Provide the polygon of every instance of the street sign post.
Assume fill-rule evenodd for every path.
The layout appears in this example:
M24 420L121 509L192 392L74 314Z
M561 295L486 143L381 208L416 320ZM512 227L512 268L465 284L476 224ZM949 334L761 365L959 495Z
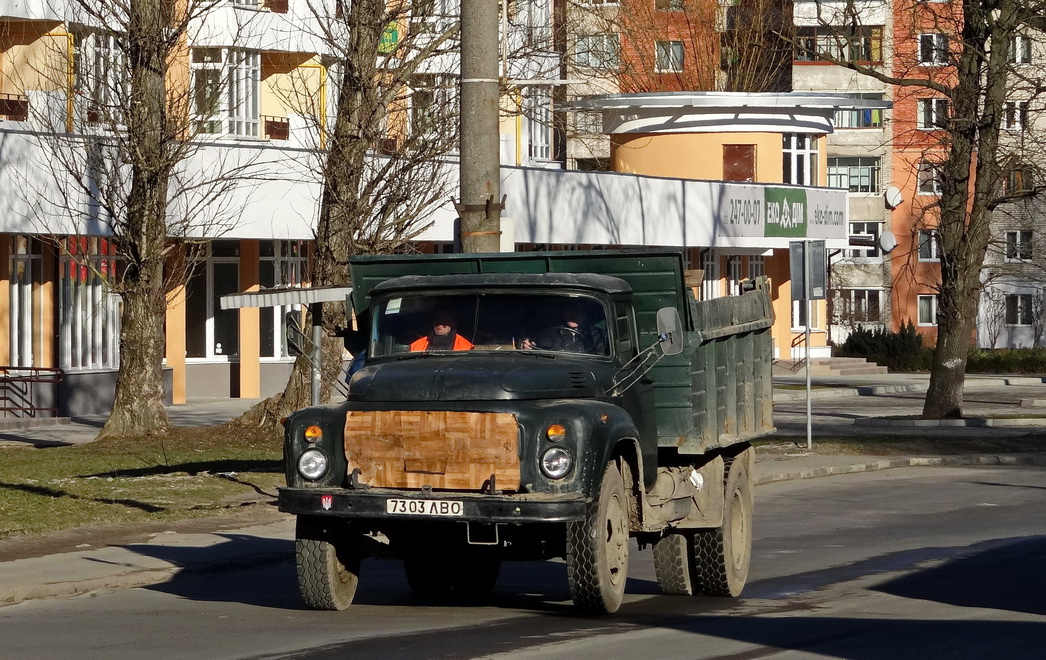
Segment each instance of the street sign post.
M827 263L824 240L789 241L791 287L792 299L802 301L805 310L804 335L806 370L807 436L807 445L808 451L812 449L811 359L810 336L810 329L812 321L812 300L826 299Z

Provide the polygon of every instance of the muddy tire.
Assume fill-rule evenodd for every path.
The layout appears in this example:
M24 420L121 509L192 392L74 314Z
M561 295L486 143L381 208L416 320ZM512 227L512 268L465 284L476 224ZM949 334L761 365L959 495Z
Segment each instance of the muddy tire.
M352 532L344 522L298 515L296 526L295 550L298 582L303 601L308 608L318 610L344 610L351 605L357 589L362 557L358 534Z
M598 497L587 505L585 521L567 523L566 558L569 587L575 605L583 610L596 613L613 613L619 608L623 598L628 569L629 537L628 503L622 477L615 463L611 462L607 465L601 481Z
M690 535L682 533L668 533L652 546L656 580L663 594L672 595L692 595L696 592L691 575L691 566Z
M700 591L709 596L735 597L741 594L747 580L751 558L753 497L747 458L743 455L727 462L723 519L722 526L715 529L698 531L694 539L694 564L692 573L700 583Z

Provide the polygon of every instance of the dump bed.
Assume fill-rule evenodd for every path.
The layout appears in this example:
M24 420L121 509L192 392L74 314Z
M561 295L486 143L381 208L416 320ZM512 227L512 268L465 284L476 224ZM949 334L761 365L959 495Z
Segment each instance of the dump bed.
M618 277L631 285L640 347L656 344L656 311L663 307L676 307L687 331L687 347L681 355L664 357L650 373L655 382L656 420L659 446L677 448L681 453L697 454L719 446L729 445L772 431L771 342L772 311L766 286L744 294L703 302L696 301L693 290L684 284L684 262L681 250L633 250L431 255L387 255L354 257L350 262L353 286L352 303L357 315L367 311L371 289L385 280L405 275L439 275L477 273L593 273Z

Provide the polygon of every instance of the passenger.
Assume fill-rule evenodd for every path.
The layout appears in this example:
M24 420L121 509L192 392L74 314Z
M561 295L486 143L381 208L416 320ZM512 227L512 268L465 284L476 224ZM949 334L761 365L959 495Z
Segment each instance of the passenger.
M521 343L521 349L540 349L602 355L607 354L606 331L598 324L592 322L587 306L580 304L573 304L564 309L562 325L546 328L537 333L536 338L524 338Z
M409 345L412 352L436 350L469 350L473 348L472 343L457 333L455 320L451 314L441 310L434 313L432 330L429 335L421 337Z

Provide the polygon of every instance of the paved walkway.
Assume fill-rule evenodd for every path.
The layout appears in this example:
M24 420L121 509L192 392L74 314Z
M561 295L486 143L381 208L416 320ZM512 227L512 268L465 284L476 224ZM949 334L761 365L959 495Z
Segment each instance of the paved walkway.
M926 382L925 375L892 375L815 379L816 389L812 394L814 449L808 453L798 439L806 437L806 396L804 375L775 378L775 420L780 438L796 443L796 450L783 453L756 453L756 484L917 465L978 464L1046 465L1046 407L1021 403L1046 400L1046 383L1041 379L1001 377L970 377L965 390L968 414L1017 420L1018 426L990 428L968 424L961 426L916 426ZM72 552L16 559L0 563L0 606L34 598L64 597L100 589L139 586L163 582L182 572L287 560L293 553L293 517L275 513L264 524L243 525L199 533L164 531L149 535L145 541L115 545L85 545ZM938 433L991 435L1005 434L1027 440L1029 452L997 455L891 457L817 454L817 438L892 433L919 435ZM99 418L84 418L59 426L0 431L0 444L51 446L91 441L103 421ZM255 402L247 400L197 400L170 410L173 423L213 425L233 418ZM0 541L0 550L8 549L19 540Z

